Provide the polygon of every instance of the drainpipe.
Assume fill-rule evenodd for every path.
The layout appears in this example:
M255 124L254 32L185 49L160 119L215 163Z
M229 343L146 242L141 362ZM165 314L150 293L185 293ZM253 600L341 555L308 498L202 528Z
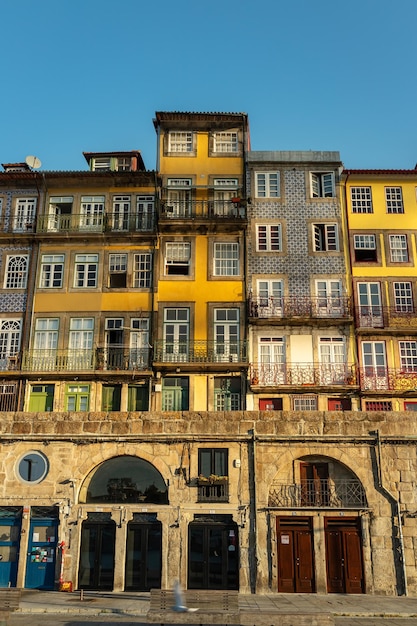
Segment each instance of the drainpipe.
M400 558L403 580L404 595L408 596L408 590L406 572L405 552L401 514L399 499L394 496L383 484L382 473L382 463L381 465L382 454L380 432L378 428L375 432L377 441L377 460L378 486L395 504L396 514L398 522L399 540L399 546Z
M256 441L255 428L249 431L251 438L248 443L249 484L249 508L250 512L249 523L249 550L248 559L249 569L250 589L252 594L255 594L257 590L257 576L258 566L257 547L258 543L257 530L257 507L256 484Z

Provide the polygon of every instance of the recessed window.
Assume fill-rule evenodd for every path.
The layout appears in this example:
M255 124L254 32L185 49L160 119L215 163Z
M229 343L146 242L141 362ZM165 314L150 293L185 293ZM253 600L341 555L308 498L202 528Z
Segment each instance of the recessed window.
M395 311L401 313L412 312L414 311L413 300L412 286L411 282L405 281L399 282L394 282L393 286L394 288Z
M20 480L26 483L38 483L42 481L47 474L49 466L47 458L41 453L37 451L29 451L20 458L17 463L16 470L18 476Z
M75 257L74 287L83 288L95 288L97 285L98 263L98 254L77 254Z
M133 277L133 288L143 288L147 289L151 287L152 265L152 255L149 253L134 254Z
M335 197L335 191L334 176L333 172L325 172L323 173L310 173L311 181L311 197L316 198L320 198Z
M360 234L354 236L353 243L354 241L354 254L356 262L376 262L377 260L376 238L374 234Z
M400 354L401 370L405 372L417 372L417 341L399 341L399 350Z
M13 230L16 231L23 232L33 230L35 218L36 204L36 198L17 198L16 203L15 212L13 222Z
M276 198L280 197L280 172L255 172L255 194L257 198Z
M109 288L126 288L127 284L127 254L109 254Z
M397 234L395 235L389 235L390 262L402 263L410 261L409 260L407 241L407 236L404 234Z
M25 289L27 285L28 259L28 255L16 255L7 257L4 284L4 289Z
M214 276L238 276L240 272L239 261L239 243L214 243Z
M281 224L271 224L267 225L256 225L257 241L257 252L278 252L282 251L282 231Z
M394 214L400 214L404 213L404 207L401 187L385 187L385 193L387 213Z
M365 404L365 410L368 411L392 411L392 402L390 401L366 401Z
M111 161L110 157L97 157L93 159L93 171L110 171L111 167Z
M165 246L165 275L179 275L188 276L190 272L191 243L187 242L167 242Z
M351 187L351 197L352 213L373 213L373 209L371 187Z
M213 151L216 153L237 153L239 148L238 147L238 133L235 131L228 131L224 132L217 132L213 134Z
M302 396L293 397L292 402L293 410L298 411L313 411L317 410L317 396L313 395L300 395Z
M339 251L338 231L337 224L323 224L319 223L317 224L313 224L313 249L315 252L332 251Z
M42 255L41 262L41 267L39 285L40 288L61 288L63 283L64 262L65 256L63 255Z
M185 153L189 153L193 152L193 133L189 131L170 131L168 134L168 152Z

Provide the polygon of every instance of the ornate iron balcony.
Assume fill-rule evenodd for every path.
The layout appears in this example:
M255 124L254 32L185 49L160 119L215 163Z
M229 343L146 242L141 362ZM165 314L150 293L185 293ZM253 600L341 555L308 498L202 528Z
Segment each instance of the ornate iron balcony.
M298 386L307 386L356 385L356 380L355 367L344 363L336 364L314 363L299 363L295 365L288 365L284 363L262 363L260 364L251 364L250 369L250 380L252 385L271 386L289 385Z
M350 508L355 509L367 507L367 503L365 493L361 484L358 480L352 479L332 479L320 479L304 480L299 483L287 484L273 483L270 491L269 502L269 507L286 508L298 508L309 507L330 508L334 509L343 508Z
M22 361L22 371L52 372L106 370L119 371L144 370L149 367L149 348L133 349L126 349L122 347L108 347L88 350L40 350L24 351Z
M163 363L235 363L247 362L247 343L242 341L224 342L197 340L186 342L171 342L157 341L154 345L154 362Z
M201 219L208 220L212 219L229 220L246 220L246 201L239 199L235 199L238 201L226 200L217 200L177 201L163 200L161 204L160 215L160 220L178 220Z
M393 390L401 392L410 391L417 389L417 366L403 369L393 368L388 368L383 366L365 367L359 368L359 381L362 390L372 391L387 390Z
M280 297L271 296L267 297L254 296L250 296L248 301L249 311L249 316L255 318L329 318L349 318L352 314L351 299L345 296L311 297L284 296Z
M36 232L50 233L69 232L78 232L82 233L87 232L131 232L152 231L155 227L155 213L132 213L126 214L116 213L80 214L75 214L51 215L42 215L37 217Z

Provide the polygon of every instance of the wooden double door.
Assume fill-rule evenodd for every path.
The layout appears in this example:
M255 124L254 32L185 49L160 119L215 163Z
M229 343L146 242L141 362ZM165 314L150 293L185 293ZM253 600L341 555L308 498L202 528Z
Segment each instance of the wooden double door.
M315 564L312 517L298 517L277 517L278 567L278 591L286 593L312 593L316 591ZM325 518L325 539L326 561L327 589L328 593L361 593L365 592L360 518L356 517L347 518L330 518Z

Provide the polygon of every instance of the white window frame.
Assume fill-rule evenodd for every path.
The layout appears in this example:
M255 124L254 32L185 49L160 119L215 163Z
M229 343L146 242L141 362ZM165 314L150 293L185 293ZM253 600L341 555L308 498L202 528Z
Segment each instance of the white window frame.
M402 191L402 186L389 186L385 188L385 195L387 214L404 214L404 207Z
M382 305L381 286L379 282L358 282L357 287L360 321L360 326L375 327L383 327L383 312Z
M368 260L356 259L356 254L354 260L354 261L358 263L365 262L363 263L371 262L375 263L378 259L377 252L377 240L375 234L353 234L353 245L354 251L359 250L371 250L375 251L374 257L372 260Z
M129 340L129 347L130 351L129 356L129 365L131 369L136 369L148 364L149 350L150 346L149 341L149 318L131 318L131 328Z
M192 131L168 131L168 152L173 153L189 154L194 152L194 135Z
M313 248L313 252L340 252L339 243L338 224L334 223L314 223L312 226Z
M17 319L4 318L0 320L0 368L4 370L10 369L9 368L10 363L9 358L18 354L20 349L22 322L23 320Z
M150 230L153 228L155 212L155 197L150 195L141 195L136 197L136 230Z
M303 394L301 395L292 397L292 410L297 411L318 411L318 399L316 395L311 395Z
M387 389L388 385L388 376L386 354L386 346L384 341L363 341L361 344L361 354L363 370L363 385L364 389Z
M164 352L163 361L173 361L184 362L188 361L190 328L190 309L186 307L166 307L164 310L164 333L163 350Z
M165 243L164 276L189 276L191 263L191 243L182 241L171 241Z
M116 157L116 171L131 171L132 161L131 157L126 156Z
M111 285L111 276L117 274L126 276L126 282L125 286L127 287L128 253L109 253L109 288Z
M406 234L390 234L389 237L390 261L394 263L404 263L409 262L409 258L407 236Z
M80 230L84 230L101 231L103 227L104 221L105 200L105 196L81 196Z
M213 246L213 276L230 276L234 277L240 275L240 251L238 242L215 242Z
M343 383L346 379L346 344L344 338L340 337L319 337L319 346L320 376L320 384L326 384Z
M361 214L373 213L372 190L370 186L355 186L350 188L351 204L352 209L352 213Z
M9 255L6 260L6 267L4 279L4 289L18 290L27 288L27 283L29 256L27 255Z
M128 231L130 224L131 202L131 197L127 195L121 196L113 196L112 204L111 227L113 231Z
M35 218L37 202L36 198L16 198L13 225L13 231L18 232L24 232L33 229Z
M255 198L280 198L280 173L278 170L273 172L255 172Z
M413 295L413 290L411 281L394 281L393 284L393 288L395 307L395 311L398 313L405 313L414 312Z
M402 371L407 372L417 372L417 341L413 340L400 340L399 344L400 366Z
M315 282L315 287L316 293L315 293L317 304L317 313L322 316L335 316L343 313L342 289L343 289L341 280L333 279L317 279Z
M330 172L310 172L310 180L311 198L331 198L335 197L335 179L334 172Z
M282 223L278 223L274 224L256 224L256 252L282 252Z
M133 288L138 289L148 289L151 287L152 273L152 254L147 252L148 253L140 253L134 254L133 263Z
M215 360L220 362L227 361L237 362L239 360L240 350L240 310L236 307L231 308L218 308L214 309L214 318Z
M92 171L110 171L111 169L111 159L110 155L105 157L94 157L93 160L93 164Z
M280 317L283 315L284 307L284 283L283 279L258 279L256 282L256 289L257 293L256 304L257 308L256 315L258 317Z
M51 254L53 255L42 255L39 280L39 288L43 289L62 288L63 284L64 271L65 255Z
M75 257L74 280L74 288L87 289L93 289L97 288L98 282L98 270L99 254L76 254Z
M219 154L237 154L239 151L239 140L238 131L221 131L213 133L213 152Z

